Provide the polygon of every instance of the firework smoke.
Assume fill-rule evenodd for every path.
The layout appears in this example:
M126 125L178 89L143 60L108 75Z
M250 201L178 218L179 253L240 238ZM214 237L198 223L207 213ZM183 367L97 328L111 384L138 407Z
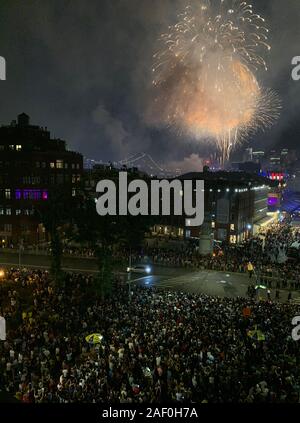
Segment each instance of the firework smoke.
M275 92L261 88L255 73L261 68L267 70L265 55L271 48L268 42L268 31L264 18L254 13L252 5L238 1L216 0L212 2L200 0L195 4L187 6L182 14L178 16L179 22L169 28L169 32L160 36L160 49L154 56L155 63L153 69L154 77L153 84L156 90L155 108L161 122L187 133L200 140L207 136L214 141L219 149L222 163L228 160L231 152L251 131L268 128L279 116L280 103Z

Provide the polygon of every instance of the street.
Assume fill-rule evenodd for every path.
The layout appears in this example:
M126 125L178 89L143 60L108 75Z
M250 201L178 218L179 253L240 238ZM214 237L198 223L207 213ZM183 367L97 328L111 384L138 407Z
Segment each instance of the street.
M131 285L137 284L141 286L195 293L203 293L209 295L234 298L240 296L246 296L248 286L254 283L254 277L251 281L246 274L212 271L208 270L200 271L192 271L189 269L158 266L154 265L152 268L152 275L131 274ZM64 271L97 273L97 265L95 260L91 258L67 257L63 257L62 262ZM21 266L26 267L49 269L50 265L50 257L45 255L27 254L23 254L21 258ZM18 266L20 256L16 253L5 253L0 254L0 264L5 267ZM288 294L288 290L280 290L280 301L287 301ZM295 302L300 303L300 292L292 291L292 297ZM267 299L267 291L261 289L259 295L263 299ZM117 267L114 272L121 273L125 272L124 268ZM275 290L271 290L271 297L275 299Z

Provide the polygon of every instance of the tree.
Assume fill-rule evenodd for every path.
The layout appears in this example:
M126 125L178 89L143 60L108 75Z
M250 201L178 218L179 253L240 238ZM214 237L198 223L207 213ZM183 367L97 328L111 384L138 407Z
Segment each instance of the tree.
M43 224L50 239L51 257L51 273L54 279L58 284L63 280L62 264L62 255L63 251L62 242L62 238L64 230L71 227L73 223L73 212L77 199L71 195L71 190L69 186L64 186L60 185L52 189L48 193L48 200L36 207L35 212Z

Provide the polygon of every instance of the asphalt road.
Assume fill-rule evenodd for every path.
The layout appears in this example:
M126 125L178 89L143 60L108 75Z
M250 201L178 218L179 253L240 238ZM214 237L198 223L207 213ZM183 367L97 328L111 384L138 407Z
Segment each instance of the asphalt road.
M131 283L133 287L136 284L145 286L171 290L178 290L183 292L200 293L224 297L232 297L245 296L249 285L254 283L244 274L210 271L198 271L192 272L186 269L157 266L152 266L152 275L147 276L136 274L131 274ZM97 269L96 261L93 259L73 257L64 257L62 262L64 270L68 271L96 273ZM50 256L31 254L22 254L21 259L21 265L24 267L43 268L48 269L50 266ZM0 253L0 264L4 267L18 266L19 262L19 255L16 253ZM287 301L288 290L281 290L280 295L281 301ZM300 303L300 292L292 292L293 300ZM261 298L266 298L267 294L265 290L260 290L259 294ZM126 269L116 268L115 272L125 272ZM271 293L272 298L275 298L275 289Z
M197 293L202 293L215 296L236 298L237 297L246 297L248 286L253 284L254 280L250 280L248 275L242 274L222 272L212 271L198 271L194 272L185 272L185 274L165 276L155 274L150 276L137 277L130 282L143 286L154 287L170 290L177 290L182 292ZM280 301L287 302L288 294L288 290L280 290ZM292 294L293 301L300 304L300 291L293 291ZM259 297L263 299L267 299L267 290L259 289ZM271 290L271 298L275 299L275 290Z

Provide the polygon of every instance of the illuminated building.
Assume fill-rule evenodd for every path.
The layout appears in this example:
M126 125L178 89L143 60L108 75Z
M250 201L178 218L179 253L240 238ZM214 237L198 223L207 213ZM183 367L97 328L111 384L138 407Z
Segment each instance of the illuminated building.
M2 246L16 245L22 239L25 244L34 244L41 241L45 238L45 230L38 220L35 211L35 206L40 203L50 201L49 193L53 187L61 185L70 186L70 195L74 196L82 174L83 160L80 154L66 150L66 144L64 140L50 138L50 132L45 128L31 125L29 117L24 113L18 116L18 122L14 121L9 125L0 127L0 238Z

